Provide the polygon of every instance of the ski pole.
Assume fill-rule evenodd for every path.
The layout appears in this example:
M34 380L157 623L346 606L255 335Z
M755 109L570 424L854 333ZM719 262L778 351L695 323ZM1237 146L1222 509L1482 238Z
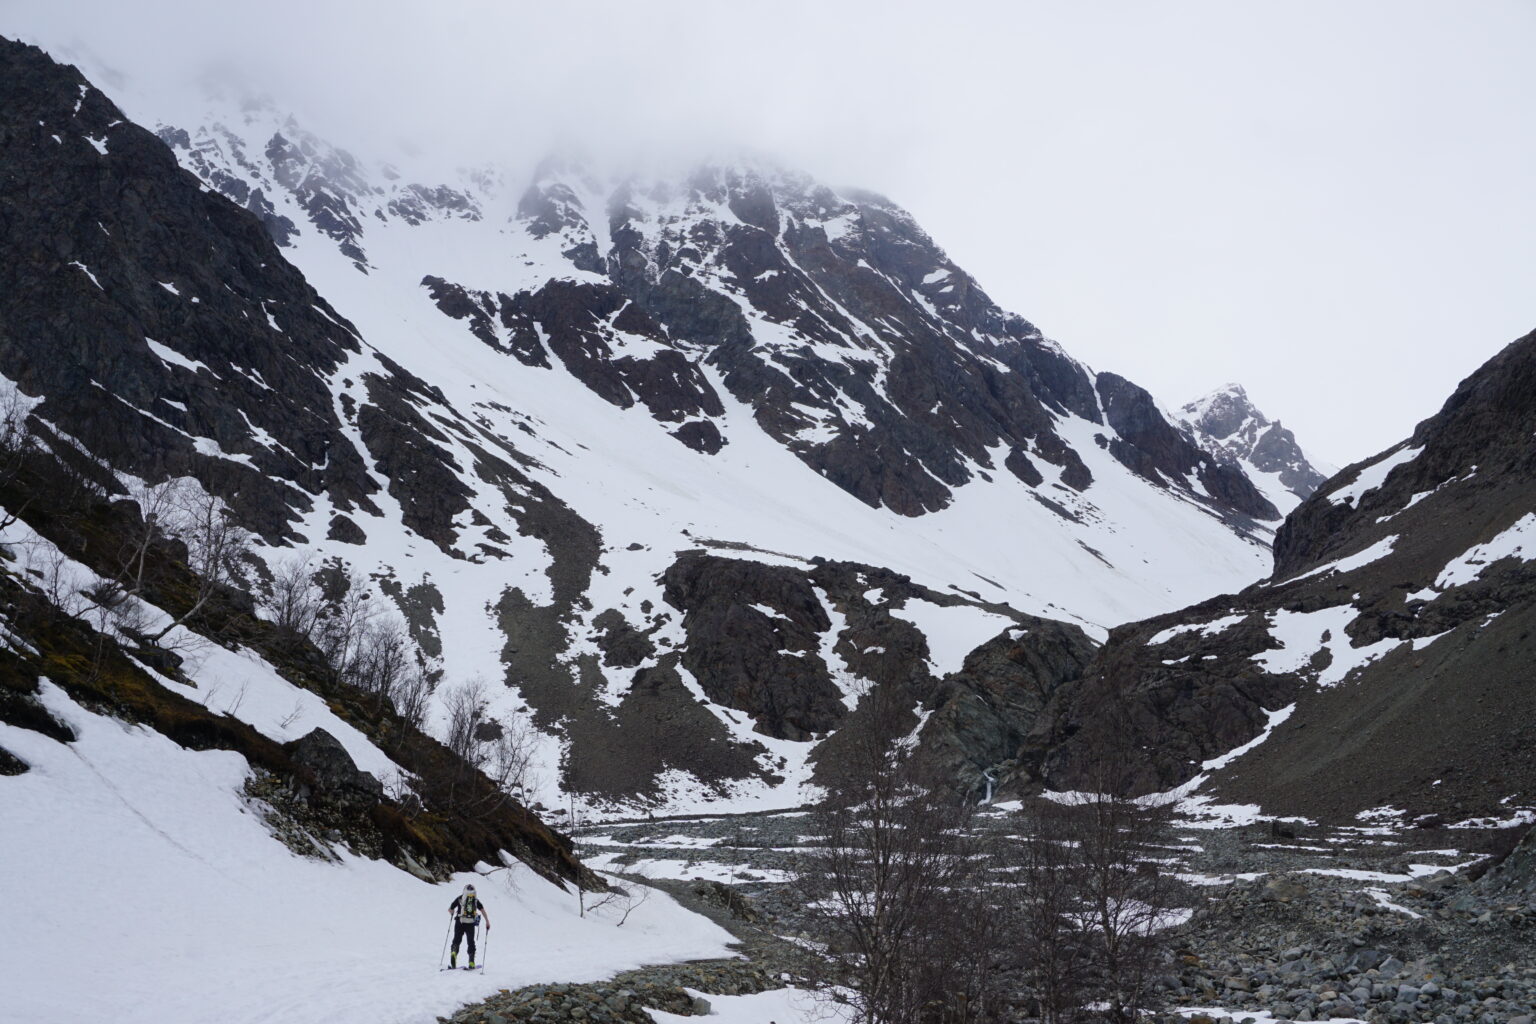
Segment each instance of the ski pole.
M482 953L480 964L480 969L484 972L488 959L489 931L489 925L486 921L485 928L485 932L483 940Z
M445 935L442 952L440 954L439 967L439 971L443 970L443 963L446 957L449 940L451 936L453 928L453 922L451 916L450 918L447 931Z

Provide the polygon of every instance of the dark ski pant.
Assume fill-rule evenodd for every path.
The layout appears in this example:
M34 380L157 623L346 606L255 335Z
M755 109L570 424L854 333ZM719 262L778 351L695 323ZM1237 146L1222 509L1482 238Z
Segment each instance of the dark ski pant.
M456 957L459 950L461 940L467 938L468 955L470 962L474 961L476 954L476 932L477 922L468 922L456 921L452 943L452 953Z

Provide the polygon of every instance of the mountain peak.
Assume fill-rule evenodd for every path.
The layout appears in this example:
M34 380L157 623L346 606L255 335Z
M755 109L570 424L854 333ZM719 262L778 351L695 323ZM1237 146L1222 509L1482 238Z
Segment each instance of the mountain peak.
M1185 429L1201 447L1226 464L1242 468L1282 512L1287 512L1315 491L1325 478L1301 448L1291 431L1267 417L1254 404L1241 384L1229 382L1182 407L1180 411Z
M1242 384L1230 382L1181 407L1183 418L1195 424L1207 433L1219 438L1226 438L1250 420L1261 426L1268 425L1270 421L1255 407Z

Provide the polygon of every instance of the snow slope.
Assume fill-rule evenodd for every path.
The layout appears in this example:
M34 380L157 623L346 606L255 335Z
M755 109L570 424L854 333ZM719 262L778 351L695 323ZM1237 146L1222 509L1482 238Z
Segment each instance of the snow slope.
M5 871L0 874L0 908L4 908L5 1013L8 1019L43 1024L95 1018L129 1022L216 1020L232 1022L425 1022L494 990L541 982L589 980L648 963L724 955L728 934L655 892L620 929L609 916L578 917L576 900L521 865L432 886L390 865L338 851L337 865L299 857L274 840L241 790L249 768L231 751L188 751L150 730L88 712L45 680L44 703L80 737L66 746L34 732L0 724L0 744L31 764L31 771L0 784L0 820L5 821ZM437 971L450 900L469 879L476 883L493 921L484 974Z

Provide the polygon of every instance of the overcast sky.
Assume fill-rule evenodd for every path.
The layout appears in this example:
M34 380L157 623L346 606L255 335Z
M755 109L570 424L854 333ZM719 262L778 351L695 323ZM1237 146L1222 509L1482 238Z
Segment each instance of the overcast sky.
M214 66L243 77L344 146L381 151L406 138L446 165L497 158L525 164L559 141L622 149L642 139L684 149L707 143L748 144L835 183L873 188L902 203L1003 306L1027 316L1081 360L1135 379L1171 408L1229 380L1242 382L1265 412L1286 422L1318 457L1343 466L1399 440L1443 402L1461 378L1536 322L1536 3L1526 0L1255 2L733 2L529 2L268 0L256 6L137 0L0 0L0 29L57 50L81 47L163 92Z

